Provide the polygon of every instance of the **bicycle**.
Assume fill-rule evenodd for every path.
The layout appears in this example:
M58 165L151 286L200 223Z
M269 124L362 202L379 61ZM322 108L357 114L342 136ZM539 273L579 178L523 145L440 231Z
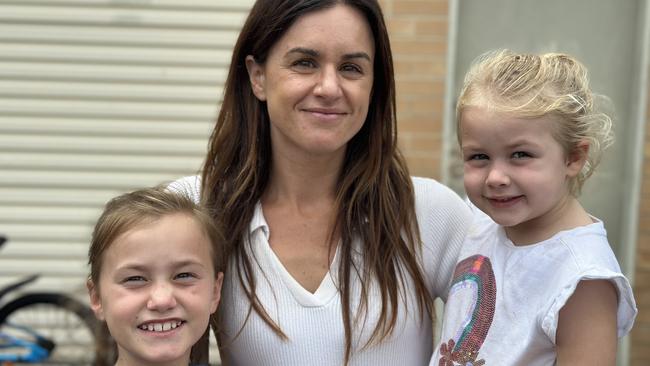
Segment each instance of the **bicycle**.
M9 302L0 303L0 366L17 364L42 365L81 365L104 366L114 365L115 360L115 350L113 342L104 324L98 321L89 307L77 300L65 294L53 292L36 292L19 295ZM4 287L0 289L0 300L8 294L17 290L39 278L39 274L34 274ZM0 248L6 242L6 238L0 235Z

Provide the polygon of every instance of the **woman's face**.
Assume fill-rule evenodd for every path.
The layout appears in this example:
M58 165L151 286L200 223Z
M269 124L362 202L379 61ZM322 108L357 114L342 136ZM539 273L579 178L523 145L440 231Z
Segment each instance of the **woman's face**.
M272 47L264 64L257 64L250 55L246 62L254 92L257 98L267 103L270 120L271 140L274 154L292 158L310 156L342 157L347 143L361 128L367 116L373 82L373 69L375 52L372 32L363 14L354 8L345 5L336 6L306 14L300 17Z

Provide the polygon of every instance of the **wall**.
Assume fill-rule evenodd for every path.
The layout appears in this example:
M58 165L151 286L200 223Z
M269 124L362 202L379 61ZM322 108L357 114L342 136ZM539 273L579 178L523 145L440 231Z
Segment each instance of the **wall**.
M644 158L639 216L638 242L637 240L634 292L639 312L634 328L632 331L631 340L630 365L635 366L641 366L650 365L650 130L648 126L650 119L646 119ZM649 108L650 103L646 103Z
M407 159L412 174L422 176L439 178L441 165L441 147L444 91L445 84L448 17L448 1L444 0L382 0L381 4L387 21L392 44L396 75L398 124L400 145Z
M138 187L156 184L196 172L202 162L234 42L252 0L191 1L177 0L148 2L100 0L89 2L63 2L55 0L25 0L17 2L0 2L0 232L10 239L0 253L0 286L37 271L43 277L30 288L64 291L85 300L86 253L91 229L106 200L122 192Z

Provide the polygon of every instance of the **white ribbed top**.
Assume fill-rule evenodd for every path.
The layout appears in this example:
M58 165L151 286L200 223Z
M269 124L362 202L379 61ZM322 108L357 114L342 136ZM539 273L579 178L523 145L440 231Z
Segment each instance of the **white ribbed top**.
M221 357L229 365L297 365L329 366L342 364L344 357L344 334L340 298L336 283L340 258L337 252L330 271L314 294L307 291L289 274L268 244L269 230L258 203L251 224L251 241L247 250L254 262L254 271L257 281L257 294L268 313L280 326L290 340L283 341L253 312L238 337L225 344ZM415 189L416 213L423 243L422 261L428 287L434 297L446 298L461 244L471 219L467 205L451 190L431 179L412 178ZM381 343L353 353L350 365L427 365L432 353L432 325L428 318L421 319L418 315L413 288L408 286L405 306L400 306L397 324L393 335ZM234 272L234 266L230 266L224 282L221 305L224 317L224 332L232 337L239 332L248 314L249 304ZM356 327L353 346L362 347L373 330L378 317L380 301L373 287L369 300L369 316ZM186 177L175 182L169 187L186 192L198 201L200 182L197 177ZM353 282L353 293L357 295L353 301L353 306L359 302L359 281Z

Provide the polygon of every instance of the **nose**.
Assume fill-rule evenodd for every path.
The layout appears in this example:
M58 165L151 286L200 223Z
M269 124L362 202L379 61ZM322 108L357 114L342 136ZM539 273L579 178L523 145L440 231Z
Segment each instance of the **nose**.
M341 96L341 87L338 72L334 66L324 66L321 71L318 75L317 83L314 89L314 94L321 97L326 98L335 98Z
M500 164L496 163L491 166L486 179L486 184L491 187L499 187L506 186L510 184L510 177L506 168Z
M147 308L150 310L161 311L165 311L175 307L176 305L176 301L173 286L169 284L165 283L157 283L152 286L150 293L149 299L147 303Z

